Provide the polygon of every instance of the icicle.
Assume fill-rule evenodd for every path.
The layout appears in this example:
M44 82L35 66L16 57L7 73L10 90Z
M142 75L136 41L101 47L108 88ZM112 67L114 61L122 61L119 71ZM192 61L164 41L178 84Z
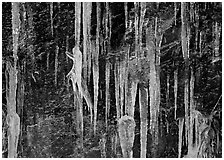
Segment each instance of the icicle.
M127 7L128 2L124 2L125 18L125 27L126 31L128 27L128 5Z
M140 115L140 134L141 140L140 138L141 148L141 156L139 157L144 158L146 158L147 148L147 134L148 126L147 128L148 122L147 118L148 114L148 89L143 87L144 86L140 86L139 89L139 99Z
M96 51L93 54L93 75L94 91L94 135L96 131L97 112L97 108L98 96L98 89L99 77L99 73L98 58L98 53L100 52Z
M178 69L177 68L174 72L174 99L175 113L174 112L175 116L174 114L174 119L176 119L177 109L177 97L178 85L178 81L177 77L178 73Z
M153 40L154 40L152 34L153 36L154 31L152 25L147 30L146 32L147 34L146 44L148 49L148 56L150 67L150 78L149 85L150 103L150 132L152 136L152 146L151 153L152 151L152 156L156 156L158 141L158 134L156 134L158 131L158 105L157 101L159 100L158 97L159 96L157 92L158 92L157 87L157 78L158 78L156 74L156 63L155 59L156 54L155 51L156 49Z
M82 84L82 93L85 100L87 104L88 110L90 111L91 125L93 121L93 112L92 114L93 110L93 106L90 94L89 93L87 86L86 81L85 82L82 78L81 86Z
M79 144L81 148L82 151L83 149L83 139L84 141L83 136L84 130L83 126L84 128L83 119L83 108L82 97L81 99L80 95L77 95L80 93L73 93L76 94L77 98L76 96L76 101L77 101L75 105L77 106L76 110L76 114L77 118L76 118L77 120L77 124L76 129L77 127L77 132L80 138L79 137L80 143L81 144Z
M167 119L166 124L166 133L169 134L169 123Z
M94 89L94 136L96 133L96 129L97 115L97 111L98 95L98 90L99 86L98 88L99 78L99 61L100 45L100 28L101 22L100 17L101 13L100 2L97 2L97 19L96 36L96 48L95 46L96 51L94 55L92 56L94 56L93 61L93 73Z
M18 2L13 2L11 11L12 15L11 20L12 26L11 30L12 28L13 54L13 65L10 61L6 61L6 69L5 71L7 75L6 76L8 81L6 81L6 89L7 105L7 114L6 118L8 141L8 158L17 158L17 152L19 139L20 131L20 118L16 112L16 95L18 83L18 75L17 64L18 56L19 40L19 36L21 28L20 13L20 3Z
M87 83L91 82L90 81L90 79L92 71L92 61L93 55L92 57L93 52L91 50L92 46L91 48L91 42L90 37L88 41L89 43L88 48L89 46L89 54L87 54L87 63L88 69L87 67L88 73L87 72L88 76L87 74L88 79L87 77Z
M185 113L186 118L185 120L187 125L186 130L188 133L188 142L187 140L188 146L188 150L192 150L192 146L193 138L192 134L193 130L192 132L193 127L192 124L191 123L192 119L191 115L192 109L191 110L189 95L190 95L189 80L189 64L190 48L190 24L188 23L186 23L187 35L187 59L185 61L185 68L186 66L185 75L186 73L185 82L186 80L185 84L185 88L186 86L185 91L186 95L185 99L186 115ZM192 126L192 128L190 127Z
M50 2L50 12L51 24L51 28L52 38L53 36L53 27L54 29L53 22L53 2Z
M128 83L129 81L128 77L129 73L129 57L130 47L129 45L127 52L125 49L125 63L124 61L125 65L125 70L124 85L125 101L125 114L129 115L130 116L128 112L130 111L128 111L129 109L127 108L132 107L127 105L129 105L128 102L129 101L130 101L129 93L130 94Z
M199 44L198 42L199 30L199 18L198 11L199 13L198 9L198 5L196 3L195 6L195 22L196 20L195 25L195 34L196 32L195 39L195 51L198 52L198 48Z
M198 146L199 146L199 123L198 122L199 118L197 114L195 112L195 145ZM197 107L197 106L196 105L196 107Z
M55 77L54 82L55 80L55 86L57 86L57 79L58 65L58 60L59 48L57 44L56 48L55 57Z
M190 23L186 23L187 25L186 30L187 28L187 38L186 36L187 40L187 57L189 61L190 53L190 40L191 30Z
M188 33L186 16L186 11L187 3L183 2L181 4L181 11L182 29L181 34L182 44L182 48L183 56L185 63L185 78L184 76L185 81L184 90L184 95L185 113L185 136L187 144L188 145L189 127L189 116L188 111L189 113L189 105L188 107L189 100L188 95L189 97L189 88L188 90L189 85L188 82L189 84L188 76L189 64L188 60L189 56L189 52L188 47L189 46L188 41L189 41L188 36L189 38Z
M85 3L84 1L83 6L83 77L85 81L87 78L87 56L88 52L87 41L88 34L87 31L87 27L89 26L87 26L89 18L88 16L87 18L88 12L87 14L88 10L88 3Z
M66 38L66 53L70 52L69 51L69 35L67 35ZM66 90L69 91L69 87L70 83L69 85L69 79L66 80L66 75L65 78L64 82L66 86ZM66 64L68 64L68 56L66 56ZM47 56L48 67L49 65L49 61L48 63L49 59L49 57L47 54L48 58ZM50 54L50 52L47 53Z
M75 67L74 70L75 68L74 72L76 73L76 80L78 87L78 92L81 92L82 85L81 87L82 79L82 52L80 51L78 46L75 46L72 51L73 52L74 60ZM81 96L82 98L82 95Z
M183 132L184 120L184 118L179 118L179 126L178 124L179 132L179 137L178 141L179 139L178 146L178 158L181 158L182 147L182 143L183 139L182 141Z
M120 76L119 74L120 78L120 106L121 110L120 108L121 116L125 115L124 114L123 112L124 102L124 90L125 84L124 86L125 80L124 81L125 77L125 62L123 61L121 61L119 67L120 67L119 70Z
M189 106L190 110L190 119L189 134L189 141L188 139L189 143L189 145L192 149L193 147L193 130L194 126L193 128L194 120L194 115L193 113L195 109L194 104L194 98L193 100L194 96L194 77L193 70L191 70L191 74L190 85L190 108Z
M114 70L115 88L115 92L116 106L117 118L118 120L121 116L120 111L120 105L119 101L120 103L119 97L120 99L120 90L119 86L120 82L119 73L120 75L119 70L119 63L118 61L113 65L115 65Z
M110 90L109 86L110 82L110 62L108 61L106 61L106 70L105 72L106 76L105 74L106 80L106 111L105 115L106 127L107 129L107 121L109 116L110 106Z
M202 52L203 44L203 31L201 31L200 34L199 47L200 58L203 54Z
M69 52L69 35L67 35L66 38L66 52ZM68 64L68 57L66 55L66 64Z
M126 102L125 103L125 114L131 117L134 117L134 113L135 107L134 109L136 99L137 89L138 82L130 79L128 79L127 87L126 91L127 93L125 98Z
M189 86L188 82L189 83L188 79L185 79L184 93L184 97L185 111L185 134L187 143L188 143L189 129L190 125L189 127L189 107L188 102L189 104L189 97L188 99L189 93Z
M47 52L47 70L49 70L49 60L50 52Z
M86 16L88 17L87 24L87 45L86 43L87 47L86 45L87 51L87 71L88 69L87 73L88 71L87 75L88 79L87 77L88 80L87 83L90 82L91 70L92 70L91 65L92 56L90 55L92 55L91 46L91 20L92 6L92 2L86 2L87 4L87 12Z
M73 86L74 100L74 108L76 111L76 131L79 136L81 132L80 125L80 110L79 112L81 102L79 101L81 101L79 95L78 96L78 91L75 81L74 75L72 76L71 74L72 88Z
M135 137L134 131L135 133L135 127L136 125L133 117L127 116L125 115L120 118L118 122L118 130L120 142L122 150L123 156L123 158L131 158L133 157L133 153L132 149L134 141L134 135Z
M140 3L141 5L141 11L140 20L139 25L140 23L139 30L139 47L140 55L143 54L142 51L143 53L142 48L142 40L143 42L142 38L142 34L144 19L146 11L146 2L142 2Z
M160 145L159 144L159 138L158 134L159 130L159 123L158 123L160 111L160 90L160 49L161 47L163 34L161 32L161 28L165 28L164 26L160 26L159 24L161 20L160 19L159 17L156 17L155 22L155 40L154 45L155 43L155 51L151 53L155 54L155 61L153 65L152 70L149 71L151 72L155 72L156 77L155 78L154 86L151 87L154 88L155 93L155 107L153 113L155 117L153 118L154 122L153 127L154 125L154 146L152 155L156 158L157 154L156 146ZM159 11L159 1L157 4L157 8ZM150 77L150 82L151 80L152 76L151 74Z
M167 89L166 100L166 104L168 108L169 106L169 92L170 88L169 90L170 82L169 84L170 76L168 72L167 75Z
M138 82L137 81L133 81L132 83L131 90L131 95L132 107L131 105L132 108L130 110L130 116L133 116L134 118L134 111L135 107L134 109L136 99L137 91Z
M138 21L139 17L138 13L139 7L139 2L134 2L135 8L135 56L137 57L138 56L139 44L138 38L139 34L138 31L139 33L139 27L138 29L139 23Z
M75 45L78 45L79 47L80 40L80 36L81 22L81 2L75 2Z
M109 16L108 14L109 18L108 16L109 22L109 40L108 38L109 45L108 43L109 47L111 43L111 37L112 33L111 28L112 30L112 14L110 10L109 11Z
M110 28L109 23L109 17L110 13L109 6L109 2L106 2L106 7L105 22L105 29L106 27L105 33L106 31L105 36L105 43L104 41L105 45L105 51L107 55L110 48L110 40L109 35L110 37L109 32L109 26Z
M106 80L106 111L105 115L106 125L106 130L107 128L107 123L110 112L110 87L109 89L110 85L110 64L109 60L106 60L106 70L105 72L106 76L105 74ZM106 31L105 29L106 34L105 32L104 50L103 52L107 55L108 55L108 52L110 48L109 35L109 2L106 2L106 11L104 19L105 23Z
M219 151L220 145L219 134L216 134L216 142L217 146L216 144L216 150Z
M181 35L182 39L181 37L182 42L182 46L183 58L186 59L188 58L187 47L187 29L186 14L186 5L188 5L184 2L182 2L181 5L181 14L182 26Z

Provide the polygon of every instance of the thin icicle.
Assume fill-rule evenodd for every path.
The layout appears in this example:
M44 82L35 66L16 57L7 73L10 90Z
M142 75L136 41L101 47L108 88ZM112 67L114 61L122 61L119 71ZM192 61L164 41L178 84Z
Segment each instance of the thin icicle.
M158 95L156 94L157 90L157 85L158 85L156 81L157 81L156 72L155 51L155 47L153 44L153 39L151 35L153 34L153 29L152 24L146 32L147 34L147 43L149 60L150 68L149 94L150 94L150 130L152 137L152 156L156 156L156 149L158 144L157 139L158 141L158 133L157 135L158 129L158 114L157 97Z
M49 70L49 60L50 52L47 52L47 70Z
M80 40L80 36L81 22L81 2L75 2L75 45L78 45L79 47Z
M135 107L134 109L136 99L137 89L138 82L136 81L134 81L130 79L128 79L127 88L126 92L127 92L125 99L126 100L125 107L125 114L131 117L134 117L134 113Z
M119 100L120 96L120 90L119 86L120 82L119 73L119 63L118 61L113 65L115 65L114 70L115 88L115 92L116 106L117 118L118 120L121 116L120 111L120 98Z
M142 44L143 40L142 39L143 35L142 37L143 27L144 19L146 11L146 2L141 2L140 5L141 3L141 8L140 12L141 10L140 20L139 25L140 23L139 30L139 48L140 54L143 54L142 51L143 53L142 48Z
M184 120L184 118L179 118L179 126L178 124L179 132L179 137L178 141L179 139L178 146L178 158L181 158L182 147L182 143L183 139L182 141L183 132Z
M50 12L51 24L51 28L52 38L53 36L53 27L54 29L53 24L53 2L50 2Z
M97 112L97 108L98 98L98 89L99 77L99 73L98 58L98 53L99 53L95 48L95 52L93 54L93 75L94 91L94 135L96 131ZM93 47L96 45L92 46Z
M152 118L154 116L153 121L154 131L154 139L153 141L154 147L152 150L152 156L155 157L159 155L157 155L156 146L160 145L159 144L159 135L158 137L159 131L159 125L158 121L160 112L160 95L161 97L160 88L160 51L162 40L163 34L161 33L161 29L164 29L166 25L165 24L161 26L161 25L158 24L162 21L161 20L159 17L156 17L155 20L155 29L154 33L155 37L155 43L154 41L155 47L155 51L154 51L149 54L155 54L155 58L154 65L151 61L150 67L152 67L152 71L150 68L150 72L151 72L155 72L155 81L150 84L153 89L154 93L153 93L155 97L154 98L155 108L151 110L152 114ZM152 75L154 74L152 73L152 74L150 73L150 82L151 80L153 81ZM157 9L159 9L159 1L157 4ZM154 85L152 84L154 83Z
M83 26L83 77L85 81L87 77L87 56L88 52L87 54L88 49L87 44L87 36L88 38L87 27L89 26L87 26L89 18L88 16L87 18L88 6L87 7L88 3L83 3L83 24L82 22Z
M128 101L130 101L130 96L129 98L130 90L129 92L130 88L129 90L130 86L127 84L130 83L128 78L129 72L129 58L130 46L129 46L127 51L124 52L126 52L125 57L125 73L124 82L125 80L124 84L125 82L124 86L125 84L124 88L125 87L124 91L125 95L125 114L129 115L130 116L131 116L129 112L129 108L133 106L129 104Z
M175 111L174 115L175 113L174 117L176 120L176 116L177 112L176 114L177 110L177 97L178 85L178 81L177 77L178 73L178 69L177 68L174 72L174 103Z
M58 67L58 60L59 48L57 44L55 54L55 78L54 76L55 80L54 78L55 86L57 86L57 81Z
M69 52L69 35L67 35L66 38L66 52ZM68 64L68 57L66 55L66 64ZM48 63L49 63L49 62L48 61Z
M141 2L134 2L135 10L135 55L137 58L139 49L138 45L139 47L139 40L138 42L139 38L138 40L139 32L138 34L139 30L139 27L138 29L139 23L139 14L138 16L139 4Z
M199 146L199 125L198 121L199 119L197 114L195 112L195 145L198 146Z
M110 109L110 91L109 93L110 89L109 87L110 81L110 62L108 61L106 61L106 69L105 73L106 81L106 110L105 115L106 127L107 129L107 123L109 115Z
M108 52L110 49L110 28L109 19L110 13L109 2L106 2L106 7L105 22L105 30L106 28L105 33L106 31L105 36L105 43L104 41L105 47L105 51L107 55L108 53Z
M194 75L193 70L191 70L191 74L190 85L190 107L189 105L190 113L190 119L189 134L189 141L188 139L189 143L189 145L192 149L193 147L193 130L194 126L193 128L194 120L194 115L193 113L195 108L194 105L194 98L193 100L194 96Z
M188 107L187 114L184 114L187 116L188 113L188 118L184 120L188 122L185 124L189 125L186 127L186 129L188 132L188 150L192 150L192 147L193 137L191 132L193 132L193 125L191 129L191 122L192 118L191 115L192 109L190 103L190 96L189 98L190 93L190 89L191 85L189 88L189 75L190 71L189 66L190 47L190 37L191 31L189 22L186 22L187 38L187 60L185 60L186 74L186 81L185 85L186 89L185 88L186 97L186 101L185 101L187 105L186 106Z
M83 143L84 137L83 138L84 134L83 136L84 132L83 115L84 117L83 112L83 106L82 99L83 101L82 94L80 98L80 103L79 108L80 106L79 110L80 118L80 129L81 131L80 136L80 140L81 150L83 150L84 146L83 148L84 143L83 145L84 141Z
M89 80L90 82L91 68L91 49L90 44L91 46L91 39L90 41L91 35L90 31L91 29L91 20L92 6L92 2L86 2L84 3L83 4L83 64L83 77L87 82L87 84Z
M93 119L93 106L90 94L88 90L86 81L85 81L83 78L81 83L82 87L82 93L85 100L87 104L88 109L90 112L90 117L91 119L90 120L92 121L90 121L92 125Z
M198 52L199 40L198 41L199 33L199 7L197 3L195 5L195 22L196 20L195 25L195 33L196 31L195 40L195 51Z
M188 58L188 54L187 49L188 48L187 43L187 22L186 15L187 17L186 12L187 3L186 2L182 2L181 5L181 18L182 22L181 31L181 35L182 39L181 37L182 43L182 51L184 60L186 60Z
M124 6L125 14L125 29L129 28L128 27L128 8L127 3L129 2L124 2Z
M199 53L201 57L203 53L202 54L203 42L203 38L204 34L203 36L204 32L202 31L200 31L200 35L199 44Z
M92 71L92 58L93 58L92 54L93 52L91 50L92 46L91 48L91 42L90 37L88 41L89 45L88 48L89 46L89 53L87 55L87 73L88 71L87 76L87 83L91 82L90 81L90 79Z
M109 47L111 43L111 37L112 33L111 29L112 31L112 14L110 10L109 11L109 16L108 14L109 18L108 16L109 22L109 40L108 38L109 45L108 43Z
M140 86L139 89L139 99L140 115L140 136L141 152L141 156L139 157L143 158L146 158L147 148L147 138L148 122L147 118L148 114L148 89L143 86Z
M168 108L169 106L169 91L170 89L169 90L170 86L169 88L170 84L170 82L169 84L170 76L168 72L167 74L167 87L166 100L166 104Z
M120 86L119 84L120 88L120 106L121 110L120 108L121 116L125 115L124 114L123 112L124 102L124 86L125 88L124 84L125 80L124 81L125 75L125 62L123 61L121 61L119 66L120 68L119 67L120 81Z
M185 136L187 144L188 148L189 147L188 143L189 129L189 104L188 106L189 100L189 80L188 76L189 66L189 59L188 61L189 55L188 44L189 38L188 40L187 18L186 19L187 15L186 12L187 4L186 2L182 2L181 5L181 12L182 28L181 32L182 46L182 51L185 64L185 71L184 82L185 80L184 89L184 97L185 115Z
M94 89L94 136L96 133L96 129L97 115L97 111L98 95L98 91L99 85L98 87L99 79L99 61L100 45L100 34L101 16L100 18L101 13L100 2L97 2L97 19L96 36L96 45L95 49L96 51L93 56L94 56L93 61L93 73Z
M137 81L133 81L131 85L132 85L131 88L131 97L132 105L130 111L130 116L134 117L134 111L135 107L134 109L136 99L137 91L138 82Z
M92 71L91 64L92 58L91 54L92 56L91 47L91 20L92 6L92 2L86 2L87 4L87 12L86 16L88 17L87 24L87 45L86 43L87 47L86 45L87 49L87 83L91 82L90 81L91 71Z

